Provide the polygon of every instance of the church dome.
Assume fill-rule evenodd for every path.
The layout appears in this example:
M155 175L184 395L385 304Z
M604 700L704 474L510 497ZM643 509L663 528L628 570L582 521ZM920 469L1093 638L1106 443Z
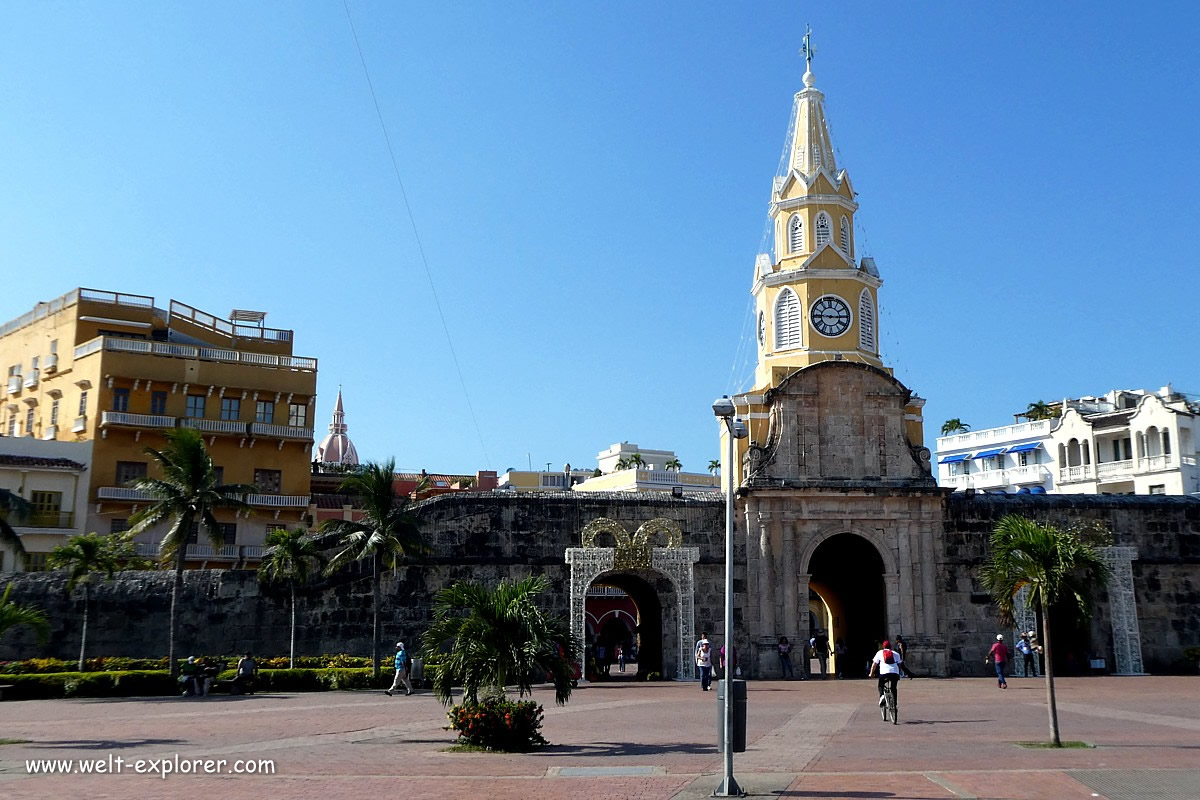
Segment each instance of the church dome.
M328 427L329 432L317 446L315 457L317 462L355 466L359 464L358 455L354 444L347 434L348 427L345 423L345 417L341 389L339 389L331 422Z

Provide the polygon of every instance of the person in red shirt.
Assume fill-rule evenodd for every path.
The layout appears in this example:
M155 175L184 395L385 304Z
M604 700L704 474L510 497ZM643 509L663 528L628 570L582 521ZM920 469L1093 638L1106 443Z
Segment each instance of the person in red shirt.
M1009 658L1009 651L1003 640L1003 634L997 634L996 641L991 648L989 652L988 658L985 658L985 666L990 659L994 664L999 688L1006 689L1007 685L1005 674L1005 668Z

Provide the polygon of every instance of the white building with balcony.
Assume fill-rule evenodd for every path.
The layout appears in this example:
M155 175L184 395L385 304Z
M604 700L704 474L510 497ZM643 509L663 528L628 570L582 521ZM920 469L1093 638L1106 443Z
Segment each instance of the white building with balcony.
M66 543L69 537L83 532L86 515L88 484L86 473L91 459L91 443L46 441L28 437L0 436L0 487L20 496L30 505L30 513L21 519L11 515L7 520L19 537L25 550L24 558L16 549L0 544L0 573L6 572L45 569L48 555L56 547Z
M1067 399L1050 407L1058 417L968 432L937 438L938 479L941 486L991 492L1081 494L1188 494L1200 492L1200 472L1197 468L1197 426L1200 421L1200 405L1167 386L1155 392L1142 390L1114 390L1102 396Z

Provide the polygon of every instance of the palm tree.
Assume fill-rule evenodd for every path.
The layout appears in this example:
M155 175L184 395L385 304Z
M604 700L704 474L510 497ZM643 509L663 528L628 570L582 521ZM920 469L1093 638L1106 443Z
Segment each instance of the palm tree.
M720 460L715 459L708 462L708 471L715 477L720 470L721 466Z
M1022 414L1027 420L1032 421L1055 419L1061 415L1059 409L1052 405L1048 404L1045 401L1039 400L1028 404L1026 412Z
M616 462L615 467L617 471L628 469L631 467L631 460L627 458L621 458Z
M634 453L628 458L630 468L640 469L645 463L644 459L641 457L640 453Z
M159 545L159 558L167 566L174 560L175 574L171 597L168 662L172 677L178 676L176 648L178 598L182 588L184 569L190 536L202 526L215 548L223 545L221 528L214 515L216 509L249 509L242 497L257 490L252 484L221 484L199 431L182 428L165 431L166 445L162 450L147 448L145 452L161 467L162 478L141 477L133 482L133 487L150 495L155 501L130 517L130 534L135 535L164 523L170 524Z
M538 598L549 590L550 582L543 574L518 580L504 579L493 589L471 580L461 581L439 591L435 597L433 623L422 638L421 654L425 661L438 663L433 680L433 692L444 705L450 705L453 687L462 685L464 701L478 702L481 688L487 697L503 697L506 685L516 683L520 696L532 692L532 684L548 674L554 683L556 704L565 704L572 692L573 665L578 659L580 648L565 619L548 614L537 603Z
M19 535L11 526L10 522L19 522L27 518L31 512L31 507L28 501L21 496L6 489L0 489L0 545L8 545L15 550L18 557L25 553L25 548Z
M1075 530L1066 531L1009 514L999 521L991 536L991 555L980 573L984 583L997 605L1002 622L1008 625L1014 624L1017 593L1028 588L1026 602L1040 609L1043 630L1042 641L1045 659L1044 677L1046 686L1050 733L1053 746L1061 747L1054 686L1050 608L1059 602L1070 603L1084 619L1090 615L1090 591L1106 584L1112 573L1092 542L1102 541L1106 533Z
M338 535L343 548L329 563L325 571L327 575L350 563L372 559L372 615L373 619L372 656L375 678L379 673L380 649L380 603L381 581L384 568L394 566L399 558L429 551L418 531L419 521L407 511L408 500L397 495L394 488L395 470L394 458L382 463L367 463L358 472L347 476L338 490L357 496L363 516L360 521L342 520L328 520L322 524L322 530Z
M9 583L0 599L0 639L8 631L18 626L24 625L34 629L40 643L45 641L49 632L49 624L44 614L37 608L18 604L8 599L13 585Z
M682 467L681 461L677 458L673 458L664 463L664 469L669 470L680 471Z
M944 422L941 428L941 435L947 436L959 433L964 433L969 431L971 426L963 422L958 418L952 418Z
M109 581L125 562L136 558L136 552L131 533L125 532L107 536L91 533L71 537L66 544L54 548L48 559L49 567L68 571L67 592L73 591L77 585L82 587L84 601L78 670L84 671L90 604L90 586L93 573L103 573Z
M314 538L303 529L276 528L268 533L266 543L269 549L265 555L258 572L260 580L271 582L287 582L290 592L290 604L291 610L290 631L289 668L295 668L296 596L296 585L307 583L311 576L313 568L326 561Z

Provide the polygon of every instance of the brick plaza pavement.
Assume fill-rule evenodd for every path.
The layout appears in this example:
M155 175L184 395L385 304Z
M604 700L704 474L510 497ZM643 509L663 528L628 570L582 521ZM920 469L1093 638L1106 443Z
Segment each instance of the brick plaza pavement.
M707 796L718 781L722 762L714 746L716 693L701 693L696 684L611 682L580 687L567 707L555 707L548 691L535 696L548 705L544 730L553 747L523 755L450 753L443 708L428 694L389 698L378 693L350 692L235 697L0 702L0 738L29 740L0 746L0 798L180 798L318 798L322 800L371 797L696 798ZM750 682L749 687L749 747L735 758L735 774L754 797L922 800L960 798L1168 800L1200 798L1200 678L1069 678L1058 683L1063 738L1088 741L1095 749L1054 751L1021 749L1012 742L1047 738L1043 682L1013 678L1006 692L987 679L917 680L900 684L901 725L884 724L878 716L873 681ZM275 775L29 775L25 759L167 759L273 759Z

